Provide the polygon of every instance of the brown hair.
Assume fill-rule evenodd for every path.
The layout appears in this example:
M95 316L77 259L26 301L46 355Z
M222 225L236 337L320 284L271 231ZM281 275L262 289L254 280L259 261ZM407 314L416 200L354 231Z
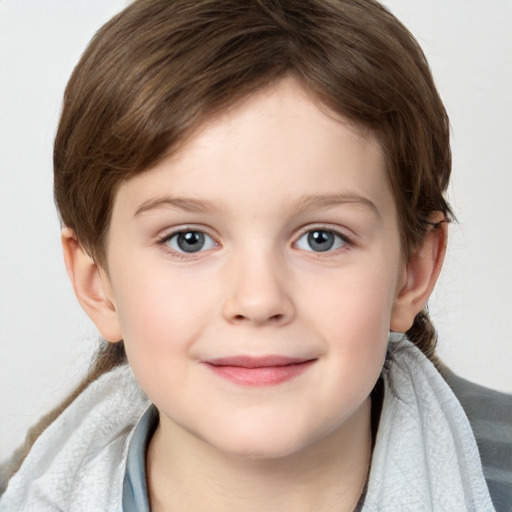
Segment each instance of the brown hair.
M115 193L121 182L147 170L173 151L207 118L237 102L253 92L290 75L330 109L373 131L379 138L386 156L388 176L399 213L402 248L405 255L424 238L432 212L442 212L447 219L451 211L443 196L448 183L451 166L448 119L422 50L407 29L384 7L372 0L137 0L100 29L86 49L67 86L54 152L55 198L64 224L74 230L81 245L101 264L105 264L105 245ZM434 358L436 335L427 313L422 311L407 334L428 357ZM93 377L124 361L126 354L115 345L105 346Z
M411 34L389 11L374 0L138 0L105 25L92 40L74 71L68 84L54 150L55 198L64 224L74 230L79 241L101 264L105 261L105 244L114 197L120 183L149 168L178 147L201 122L221 109L225 109L249 94L285 76L292 76L331 109L372 130L380 139L387 158L388 175L399 213L402 244L405 255L422 239L428 226L428 217L436 210L450 216L450 209L443 196L448 183L451 166L448 118L437 92L424 54ZM434 355L435 333L425 312L421 312L408 335L430 358Z

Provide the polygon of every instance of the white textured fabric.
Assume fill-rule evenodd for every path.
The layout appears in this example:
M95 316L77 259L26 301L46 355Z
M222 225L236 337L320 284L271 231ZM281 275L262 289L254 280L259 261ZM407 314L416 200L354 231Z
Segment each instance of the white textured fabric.
M393 335L390 340L391 370L384 372L385 394L369 479L368 490L363 511L396 512L422 511L477 512L488 512L494 510L483 474L477 445L468 420L459 402L445 381L427 358L400 335Z
M121 510L121 495L129 440L136 424L150 404L136 382L129 366L122 366L103 376L88 387L38 439L19 471L10 481L5 493L0 500L0 512L117 512Z
M430 362L410 342L395 339L390 342L391 356L390 370L385 370L385 396L363 511L399 512L440 511L488 512L494 510L482 472L477 446L468 421L460 405L448 386ZM39 438L20 470L11 481L0 502L1 512L85 512L121 512L121 497L128 445L135 426L149 404L128 367L124 366L113 371L92 384Z

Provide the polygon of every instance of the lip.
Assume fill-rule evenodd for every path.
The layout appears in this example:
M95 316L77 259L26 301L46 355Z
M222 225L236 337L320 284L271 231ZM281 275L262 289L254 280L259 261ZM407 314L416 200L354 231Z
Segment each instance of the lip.
M299 376L312 366L316 359L306 358L297 358L275 355L271 355L262 357L242 356L238 356L214 359L203 362L214 373L220 377L231 381L237 384L248 386L267 386L280 384Z

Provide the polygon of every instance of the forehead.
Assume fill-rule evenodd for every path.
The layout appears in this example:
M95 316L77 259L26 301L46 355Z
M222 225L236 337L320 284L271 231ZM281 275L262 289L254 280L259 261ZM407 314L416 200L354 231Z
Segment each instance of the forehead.
M295 202L305 195L343 194L366 198L382 211L393 210L394 206L387 180L384 157L380 144L374 135L333 112L312 97L294 80L286 79L266 89L261 90L207 121L189 137L179 150L148 171L124 183L117 194L114 212L121 207L134 211L145 201L150 201L164 194L222 202L229 197L244 198L236 207L258 211L276 205Z

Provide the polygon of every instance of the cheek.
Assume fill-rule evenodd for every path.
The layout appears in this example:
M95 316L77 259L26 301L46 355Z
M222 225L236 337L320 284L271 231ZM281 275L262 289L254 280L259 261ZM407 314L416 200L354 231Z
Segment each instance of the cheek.
M145 262L141 257L140 261L126 262L125 269L121 269L115 288L116 304L125 341L133 343L156 346L162 343L167 346L169 338L184 339L184 325L187 332L191 330L190 320L201 306L203 295L198 278L194 278L192 273L177 272L164 262L151 260Z
M328 338L338 338L343 331L347 344L352 340L357 344L367 338L370 343L372 338L371 334L389 332L390 320L395 294L395 282L394 275L387 268L387 263L383 260L380 265L378 260L371 265L354 265L341 270L335 274L326 276L321 280L304 287L302 294L305 300L303 309L311 312L310 317L325 329Z
M212 302L203 293L199 293L191 279L182 279L158 268L145 267L142 272L135 264L131 269L129 281L120 281L116 289L116 295L119 299L116 304L128 358L135 374L144 389L148 393L147 386L152 387L162 372L167 373L167 378L177 382L185 377L181 363L189 356L190 349L202 328L202 322L208 315L206 302Z
M308 298L303 307L311 325L315 326L324 342L330 359L330 367L333 373L333 382L347 390L352 388L354 395L369 393L380 373L385 359L394 296L395 282L386 272L381 271L385 266L384 261L382 265L364 266L359 270L355 267L342 272L319 286L310 288Z
M343 383L357 389L370 390L381 371L386 352L390 320L390 305L385 297L380 296L373 290L363 290L359 286L357 295L339 301L338 306L324 309L326 331L325 336L330 342L330 352L341 375L345 375L351 384Z

